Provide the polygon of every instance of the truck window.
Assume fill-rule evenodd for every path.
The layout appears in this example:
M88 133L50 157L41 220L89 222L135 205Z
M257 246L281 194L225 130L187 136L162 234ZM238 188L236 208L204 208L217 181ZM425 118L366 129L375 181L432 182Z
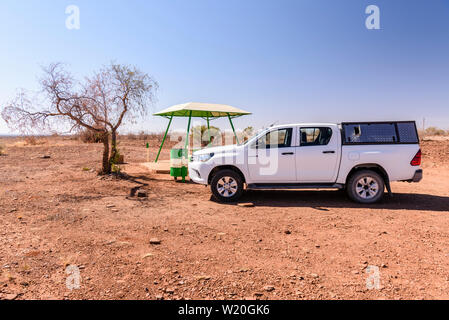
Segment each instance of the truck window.
M332 137L332 129L325 127L319 127L315 128L300 128L300 136L301 146L319 146L328 145Z
M395 123L371 123L369 124L345 124L344 127L345 143L351 144L364 143L395 143L400 142L397 135Z
M416 124L414 121L402 121L398 122L386 122L344 123L342 124L343 144L349 145L354 144L415 144L419 143L419 139Z
M413 122L404 122L402 123L397 123L398 131L401 144L402 143L419 143L419 139L418 134L416 128L416 124Z
M271 131L257 140L256 146L260 149L281 148L291 147L292 136L293 128L286 128L282 129Z

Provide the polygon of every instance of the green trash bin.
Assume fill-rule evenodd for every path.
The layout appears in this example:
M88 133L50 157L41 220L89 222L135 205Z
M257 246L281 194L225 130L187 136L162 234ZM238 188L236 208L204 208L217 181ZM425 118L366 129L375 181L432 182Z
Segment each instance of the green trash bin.
M182 181L185 181L185 178L188 174L188 150L186 149L172 149L171 151L170 164L170 175L175 178L176 181L178 177L182 177Z

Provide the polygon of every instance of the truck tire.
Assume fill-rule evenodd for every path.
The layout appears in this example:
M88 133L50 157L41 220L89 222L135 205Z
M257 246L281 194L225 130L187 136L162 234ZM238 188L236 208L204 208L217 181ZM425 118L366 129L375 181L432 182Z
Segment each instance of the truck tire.
M243 184L242 177L236 172L232 170L221 170L216 173L213 177L211 181L211 190L214 197L217 201L222 202L235 202L242 196L243 190Z
M349 179L346 187L348 196L354 201L364 204L369 204L378 202L382 199L384 195L385 183L383 178L377 173L371 170L360 170L351 175Z

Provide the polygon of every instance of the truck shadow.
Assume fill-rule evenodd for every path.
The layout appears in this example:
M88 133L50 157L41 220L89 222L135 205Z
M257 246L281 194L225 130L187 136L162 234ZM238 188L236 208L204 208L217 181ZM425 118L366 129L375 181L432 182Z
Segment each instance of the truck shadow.
M314 208L320 211L330 211L325 208L370 208L398 210L438 211L445 211L449 213L449 197L423 194L394 193L392 198L386 194L383 200L379 203L366 205L352 202L343 191L257 191L249 190L244 193L239 203L252 202L255 206L278 207L309 207Z

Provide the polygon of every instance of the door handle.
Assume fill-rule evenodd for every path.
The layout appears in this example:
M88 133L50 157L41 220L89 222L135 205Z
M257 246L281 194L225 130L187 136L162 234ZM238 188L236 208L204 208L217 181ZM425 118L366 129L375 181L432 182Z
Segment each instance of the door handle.
M282 155L294 155L294 153L292 152L285 152L287 153L282 153Z
M335 154L335 151L323 151L323 154Z

